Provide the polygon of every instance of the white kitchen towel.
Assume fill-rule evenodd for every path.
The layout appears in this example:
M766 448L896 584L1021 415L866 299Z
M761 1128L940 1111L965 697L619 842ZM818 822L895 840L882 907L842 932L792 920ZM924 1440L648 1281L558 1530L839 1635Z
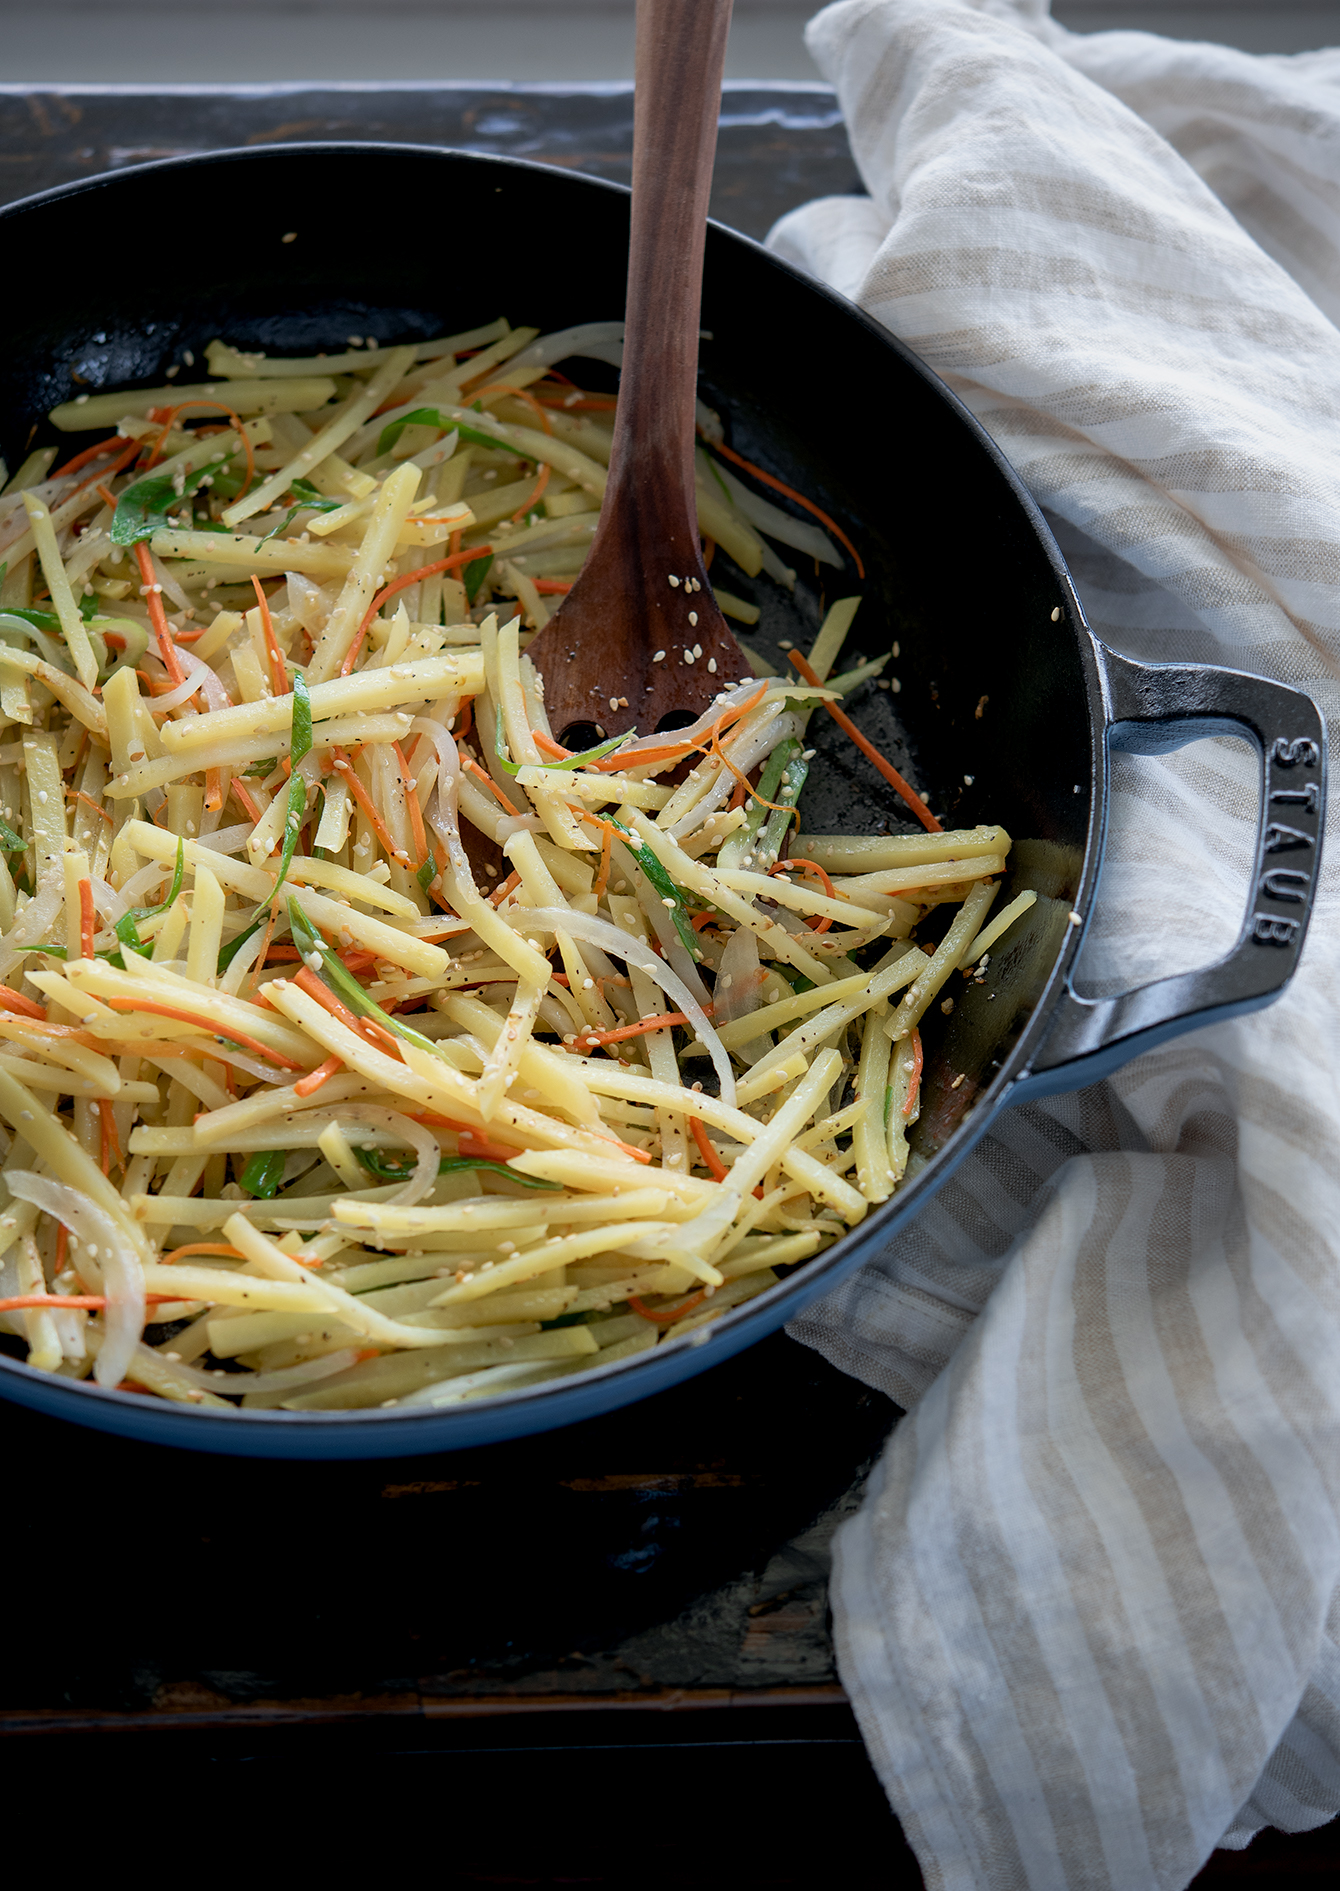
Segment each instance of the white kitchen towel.
M1299 975L1276 1007L1148 1053L1103 1086L1007 1115L910 1230L791 1331L909 1408L838 1546L833 1595L841 1670L888 1793L935 1891L1179 1891L1218 1844L1242 1845L1264 1824L1301 1831L1340 1810L1340 829L1335 820L1319 905ZM831 198L790 213L770 235L772 248L856 299L941 374L999 442L1054 524L1097 633L1139 658L1215 660L1301 685L1340 726L1340 52L1269 58L1135 33L1067 34L1035 0L841 0L810 23L810 51L837 88L869 198ZM1246 901L1257 762L1225 739L1154 761L1118 762L1113 838L1083 961L1090 989L1109 991L1216 957L1237 935Z

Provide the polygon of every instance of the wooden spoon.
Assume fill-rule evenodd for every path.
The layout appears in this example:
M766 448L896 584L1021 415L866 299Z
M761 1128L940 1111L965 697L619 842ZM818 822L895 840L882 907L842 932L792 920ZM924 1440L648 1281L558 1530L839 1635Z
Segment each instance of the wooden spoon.
M582 571L555 616L527 648L544 679L549 722L560 742L572 731L575 746L635 728L642 734L691 722L707 708L718 690L753 673L714 600L702 559L695 505L694 415L705 226L732 0L638 0L631 228L624 355L608 482L595 537Z

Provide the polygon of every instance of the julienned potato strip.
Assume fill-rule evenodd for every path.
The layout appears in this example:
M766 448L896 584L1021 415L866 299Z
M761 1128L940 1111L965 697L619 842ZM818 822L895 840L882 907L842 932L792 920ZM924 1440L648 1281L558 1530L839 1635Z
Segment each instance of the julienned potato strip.
M943 833L924 809L884 837L791 833L809 762L805 726L844 686L826 687L860 599L832 605L799 681L768 677L720 692L691 729L604 742L578 757L557 744L525 646L577 569L605 483L613 413L548 370L581 341L499 322L429 342L289 361L212 343L208 383L93 395L53 411L57 430L98 436L69 458L35 453L0 496L0 630L0 1324L35 1369L214 1410L448 1406L638 1357L761 1293L889 1197L908 1175L923 1059L920 1034L1035 897L1025 892L991 916L1012 843L999 826ZM702 478L700 526L749 572L762 568L769 524L794 550L799 526L746 487L736 461L731 483Z

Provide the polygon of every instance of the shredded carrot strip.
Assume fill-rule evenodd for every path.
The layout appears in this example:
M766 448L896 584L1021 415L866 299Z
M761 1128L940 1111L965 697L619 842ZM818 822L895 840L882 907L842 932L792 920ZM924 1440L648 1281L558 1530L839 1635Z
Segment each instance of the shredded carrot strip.
M239 435L246 455L247 467L247 478L238 497L245 495L253 482L255 475L255 464L252 448L240 417L226 404L202 398L198 401L184 402L168 409L155 409L150 416L153 420L163 422L163 430L153 448L146 464L150 466L156 463L159 453L173 421L186 405L207 405L216 407L229 416L233 428Z
M399 576L375 595L360 624L359 629L341 666L340 675L345 676L351 673L368 629L383 605L391 596L431 575L473 562L492 553L493 548L488 544L463 551L453 550L452 555ZM457 534L452 541L454 547Z
M258 576L253 575L252 582L256 594L270 667L272 691L275 696L292 693L283 656L276 641L268 601Z
M85 449L46 476L51 479L63 477L81 469L95 459L109 453L121 452L126 444L121 436L114 435Z
M687 1016L680 1011L652 1016L635 1023L607 1030L587 1030L579 1034L571 1048L577 1053L588 1047L593 1047L621 1041L643 1035L658 1030L689 1023Z
M400 744L396 742L392 746L400 771L406 795L407 806L416 852L412 867L416 871L426 863L429 853L415 777L411 771Z
M726 754L720 743L718 731L714 725L711 741L711 751L736 778L737 782L748 796L760 805L795 817L799 826L799 813L796 806L771 802L749 783L745 775Z
M113 817L96 801L85 792L66 788L66 798L76 801L82 801L96 814L106 821L109 825L113 824Z
M111 465L100 469L80 482L74 492L84 491L85 487L99 480L105 480L117 476L136 455L140 450L142 443L138 438L130 441L118 455Z
M0 1312L4 1312L43 1308L66 1309L105 1310L107 1303L106 1297L97 1295L62 1295L42 1293L7 1297L0 1301ZM157 1304L176 1299L181 1296L158 1294L145 1294L146 1303ZM140 1390L138 1386L130 1388Z
M830 529L846 548L855 563L859 577L864 579L865 573L863 563L852 542L834 520L806 497L723 444L714 441L709 443L712 449L743 469L765 484L782 493L803 507Z
M488 903L496 907L501 905L502 901L520 884L520 874L514 870L488 897Z
M278 885L272 899L270 909L260 948L254 962L257 969L264 966L278 918Z
M541 467L537 482L530 495L520 508L512 516L513 523L519 521L537 504L547 487L551 473L551 467L546 461Z
M903 1117L910 1117L916 1105L920 1087L924 1063L923 1047L920 1032L914 1028L911 1034L913 1058L914 1062L913 1073L907 1099L902 1110Z
M649 1308L636 1296L630 1296L627 1303L630 1309L647 1321L662 1325L671 1325L698 1306L706 1297L705 1287L672 1307L653 1310Z
M502 394L518 400L531 407L539 418L545 433L552 433L552 427L547 413L541 403L527 390L510 386L505 383L498 383L479 389L474 389L469 392L470 401L479 400L494 394Z
M523 1151L518 1147L505 1145L489 1139L485 1132L470 1125L434 1112L410 1113L410 1119L428 1127L441 1127L456 1132L459 1138L468 1139L473 1146L462 1152L488 1159L506 1162Z
M614 772L630 764L640 766L653 762L676 760L691 753L709 748L726 729L737 722L762 700L768 686L766 680L753 695L743 703L723 712L712 726L708 736L695 742L684 742L668 745L663 749L637 751L632 756L615 754L590 764L593 769L603 772Z
M6 985L0 984L0 1009L16 1013L46 1023L47 1015L44 1007Z
M705 1165L716 1181L723 1181L729 1176L729 1171L721 1161L717 1152L710 1142L700 1119L687 1118L688 1126ZM762 1199L764 1191L761 1185L752 1190L755 1198Z
M262 812L249 791L238 776L234 775L230 780L229 789L230 793L238 802L244 813L255 823L262 819Z
M799 867L814 874L821 879L828 896L835 899L839 897L827 872L816 863L796 858L776 862L769 870L770 875L784 874L792 867ZM818 921L812 919L808 922L812 930L819 932L830 930L832 923L831 917L826 916Z
M230 1245L214 1242L189 1243L162 1255L161 1260L163 1264L171 1264L188 1255L204 1254L241 1259L247 1258L242 1251Z
M827 711L862 752L901 796L928 831L943 832L942 825L903 777L874 747L835 703L830 702L823 704ZM814 686L819 686L819 678L806 658L793 649L788 656L805 681Z
M308 967L304 966L293 982L363 1041L379 1049L383 1048L381 1040L390 1037L391 1045L397 1048L395 1039L381 1029L375 1038L373 1033L376 1028L350 1011Z
M302 1072L303 1066L254 1038L231 1027L224 1029L208 1018L187 1009L166 1005L140 997L128 998L113 996L104 1001L113 1009L121 1012L140 1011L171 1018L197 1026L209 1035L222 1038L243 1048L252 1050L283 1068Z
M91 959L94 954L94 940L96 929L96 924L91 881L86 878L79 881L81 951L84 958Z
M341 748L333 747L333 767L342 775L360 808L368 819L388 855L402 864L409 865L408 856L397 846L367 790L359 779L349 759Z
M331 1055L306 1076L295 1083L294 1088L296 1094L305 1098L312 1094L343 1067L343 1059L337 1055Z
M492 792L501 805L509 815L515 815L520 811L511 804L488 772L470 756L461 755L461 765L482 781Z
M124 1167L124 1158L116 1128L112 1103L107 1099L98 1099L98 1107L100 1122L100 1165L104 1176L109 1173L113 1156L118 1166Z
M687 1118L688 1126L704 1163L716 1181L724 1181L729 1173L707 1136L701 1120L696 1118Z
M149 615L158 643L161 658L174 686L186 680L166 616L155 576L151 555L146 544L142 540L133 547L145 592L145 599Z
M478 1157L482 1159L507 1162L523 1151L498 1143L483 1133L463 1125L458 1130L458 1146L460 1155Z
M599 871L593 890L598 900L603 897L607 889L611 867L611 854L614 829L607 823L601 823L602 831L602 841Z
M617 407L616 399L610 397L586 396L577 400L571 400L566 397L558 396L545 400L540 396L540 404L554 409L579 412L584 411L614 411Z

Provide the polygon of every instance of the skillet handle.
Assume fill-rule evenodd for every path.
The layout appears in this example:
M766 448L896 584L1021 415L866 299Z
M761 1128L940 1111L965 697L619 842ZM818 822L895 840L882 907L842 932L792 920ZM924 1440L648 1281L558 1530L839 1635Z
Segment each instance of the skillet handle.
M1104 680L1110 747L1146 754L1169 752L1203 735L1246 734L1261 754L1260 815L1248 906L1239 940L1226 956L1209 967L1159 980L1114 997L1091 999L1076 994L1069 973L1052 1028L1021 1083L1030 1098L1095 1082L1144 1050L1181 1033L1261 1008L1278 996L1294 972L1303 947L1317 884L1326 790L1326 731L1321 712L1307 694L1272 680L1207 665L1141 665L1098 644Z

